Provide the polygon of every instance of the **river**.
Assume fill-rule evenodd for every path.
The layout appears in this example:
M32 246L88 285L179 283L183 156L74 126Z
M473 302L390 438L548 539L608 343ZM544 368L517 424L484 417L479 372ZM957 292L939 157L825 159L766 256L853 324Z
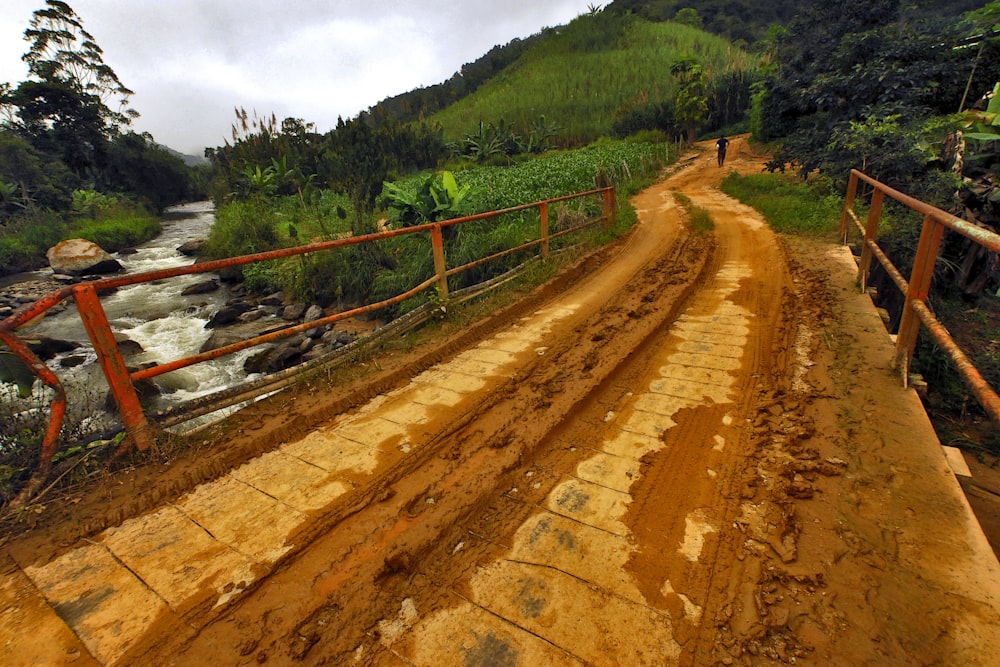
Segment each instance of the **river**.
M127 287L101 299L112 328L120 339L124 337L141 346L142 352L126 357L130 367L152 362L161 363L197 353L211 334L205 325L213 314L230 297L224 285L212 293L188 296L182 294L184 288L217 276L213 274L198 274ZM94 351L74 305L70 304L65 310L51 314L29 330L33 334L76 342L81 347L55 357L49 363L66 387L70 406L67 426L77 437L114 428L119 418L103 409L108 390ZM214 210L210 201L175 206L167 211L162 219L163 231L158 237L136 248L134 253L115 255L126 271L131 274L192 264L194 259L178 252L177 248L188 241L206 238L214 221ZM156 381L163 393L146 408L156 409L169 406L231 386L246 379L242 364L252 352L248 351L205 362L161 376ZM51 275L51 269L22 275L22 279L41 279ZM42 385L35 383L36 394Z

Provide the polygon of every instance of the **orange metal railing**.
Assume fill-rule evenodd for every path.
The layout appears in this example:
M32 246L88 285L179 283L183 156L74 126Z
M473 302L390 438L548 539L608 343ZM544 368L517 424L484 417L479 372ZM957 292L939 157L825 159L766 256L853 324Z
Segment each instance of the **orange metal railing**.
M607 230L615 222L616 198L614 187L608 187L451 220L310 244L302 246L132 275L107 278L63 288L19 309L0 323L0 340L34 372L54 393L48 427L43 439L39 463L33 479L44 477L55 453L67 405L66 393L59 379L17 335L17 329L46 313L50 308L72 297L95 350L128 435L126 442L144 450L153 444L153 434L133 383L211 359L294 335L301 332L400 303L436 285L439 299L446 302L448 295L448 278L506 255L533 248L543 257L548 257L550 241L602 222ZM120 352L100 299L101 291L180 276L217 271L226 268L377 241L410 234L430 234L434 258L435 276L394 297L245 340L206 352L130 372ZM456 267L448 268L442 232L443 228L538 208L540 220L539 237L517 247L504 250ZM602 211L600 216L554 234L549 231L548 211L551 204L595 195L602 200ZM40 479L24 491L30 497Z
M953 231L994 252L1000 252L1000 235L975 225L930 205L899 192L857 170L852 170L840 224L840 235L846 243L851 220L865 238L859 265L859 280L862 290L866 289L873 259L877 259L906 299L896 341L896 361L902 375L904 386L908 385L910 364L913 356L921 323L955 364L958 371L993 421L1000 426L1000 398L956 343L948 331L935 317L926 303L942 239L946 229ZM921 234L909 281L896 268L877 243L878 225L886 195L924 216ZM873 188L867 219L863 225L853 208L860 183L865 183Z

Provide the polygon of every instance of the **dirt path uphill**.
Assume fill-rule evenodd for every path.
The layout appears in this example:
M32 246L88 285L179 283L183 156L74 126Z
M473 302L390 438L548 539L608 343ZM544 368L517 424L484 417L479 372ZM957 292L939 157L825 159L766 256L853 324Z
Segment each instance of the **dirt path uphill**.
M727 169L758 171L762 163L737 139L725 170L703 152L635 199L641 223L599 266L450 359L298 438L159 509L106 531L49 563L18 563L14 575L29 580L72 631L65 653L107 664L595 665L832 664L988 664L1000 651L1000 568L976 525L915 396L899 388L891 369L888 339L871 304L852 287L853 261L844 249L778 239L756 214L716 190ZM710 212L716 229L709 236L690 233L672 196L679 191ZM108 562L103 588L95 584L95 561Z

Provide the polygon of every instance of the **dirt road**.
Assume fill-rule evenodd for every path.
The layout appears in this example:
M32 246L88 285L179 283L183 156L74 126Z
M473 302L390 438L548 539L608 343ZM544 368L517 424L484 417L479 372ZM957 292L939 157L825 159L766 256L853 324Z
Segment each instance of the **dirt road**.
M14 549L10 557L84 644L63 654L110 664L266 664L439 665L990 664L1000 652L1000 568L971 515L916 397L897 386L887 336L870 303L853 289L852 260L845 249L775 237L757 214L716 190L726 170L759 171L761 162L737 139L725 170L703 152L635 199L641 222L627 240L585 260L537 294L454 342L408 382L401 371L364 407L318 422L265 455L171 502L157 512L106 530L45 563ZM94 548L126 566L153 596L94 598L93 569L76 567L78 549ZM689 232L672 193L681 192L710 213L716 229L706 236ZM183 556L163 525L190 522L216 541ZM112 598L117 616L133 603L132 625L100 621L97 611ZM267 497L268 509L226 518L234 505L256 507L251 491ZM310 415L323 413L323 397L310 397Z

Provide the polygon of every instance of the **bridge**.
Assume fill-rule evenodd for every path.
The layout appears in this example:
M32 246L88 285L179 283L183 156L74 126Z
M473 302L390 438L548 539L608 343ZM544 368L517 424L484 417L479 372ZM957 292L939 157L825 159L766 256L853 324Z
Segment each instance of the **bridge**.
M5 664L263 664L468 665L987 664L1000 652L1000 567L956 480L962 461L942 449L915 392L899 381L900 348L857 283L858 261L846 247L774 235L757 213L717 191L723 172L701 153L634 200L641 222L627 238L583 257L548 284L476 325L456 331L434 349L384 358L385 369L346 410L329 410L330 399L304 387L274 395L212 437L218 440L253 440L262 422L287 423L290 414L308 415L307 427L274 428L275 446L106 527L64 542L28 535L8 542L0 587L0 660ZM711 213L713 233L692 233L674 196L678 191ZM731 168L758 172L760 161L738 142Z

